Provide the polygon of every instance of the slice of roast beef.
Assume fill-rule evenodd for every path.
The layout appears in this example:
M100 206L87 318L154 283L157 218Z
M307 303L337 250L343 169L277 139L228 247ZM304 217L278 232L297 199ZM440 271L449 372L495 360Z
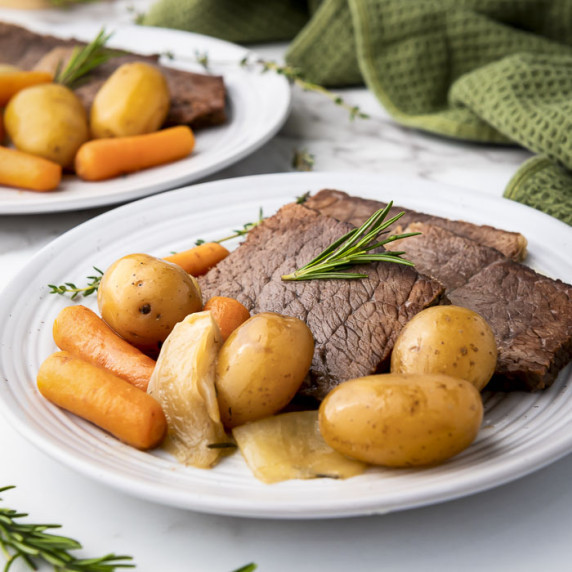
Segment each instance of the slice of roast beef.
M572 358L572 286L544 276L523 265L504 259L492 263L473 276L466 284L448 293L451 303L472 309L485 317L493 329L499 352L496 374L487 388L493 389L534 391L551 386L561 369L567 365Z
M543 389L551 385L559 372L572 358L572 286L539 274L528 267L508 259L495 250L454 234L443 228L424 223L411 223L404 232L421 232L421 235L394 242L394 247L406 250L406 257L414 262L417 270L435 278L445 285L451 303L472 309L484 317L493 329L499 353L496 372L489 388L530 391Z
M478 225L463 221L453 220L418 212L394 205L390 212L392 217L401 212L406 212L400 220L401 226L406 226L412 222L426 222L472 240L482 245L494 248L507 257L516 261L522 261L526 256L527 243L525 237L519 233L511 232L499 229L486 225ZM355 226L359 226L375 211L386 206L383 202L351 196L344 192L330 189L324 189L312 196L304 203L307 207L345 222L349 222Z
M418 232L422 234L392 242L392 249L403 250L407 251L404 257L412 261L418 271L439 280L446 288L448 294L455 289L466 284L469 279L491 263L505 258L498 250L484 246L474 241L451 232L439 226L415 221L404 228L399 228L400 232Z
M226 120L225 103L226 91L222 77L183 71L160 65L158 56L145 56L127 53L111 59L94 70L84 84L79 87L76 91L86 108L90 108L96 93L107 78L122 64L133 61L143 61L158 66L165 76L171 96L171 103L166 125L187 124L195 128L221 124ZM60 61L68 59L75 46L86 44L73 40L63 40L56 37L36 34L18 26L0 23L0 63L8 63L24 69L42 69L53 72Z
M395 340L403 326L420 310L440 302L444 292L443 286L437 281L421 274L412 268L392 263L383 262L356 267L358 271L367 273L368 277L360 280L316 280L301 282L284 282L280 277L304 265L330 244L354 227L295 204L286 206L248 234L247 240L200 280L204 300L214 296L228 296L238 299L253 313L272 311L300 318L307 323L315 339L315 351L309 377L300 393L321 400L333 387L346 380L385 370Z

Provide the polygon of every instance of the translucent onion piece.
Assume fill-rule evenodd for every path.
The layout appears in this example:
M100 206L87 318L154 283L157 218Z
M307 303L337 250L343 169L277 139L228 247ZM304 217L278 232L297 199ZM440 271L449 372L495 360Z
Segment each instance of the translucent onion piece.
M225 451L208 446L229 441L221 424L219 410L214 386L216 357L222 340L218 327L212 318L210 312L200 312L191 314L175 326L163 345L147 390L161 405L167 418L168 430L163 447L183 464L203 468L213 467Z
M249 467L257 478L266 483L273 483L290 479L306 479L322 477L339 478L346 478L362 474L367 465L361 462L350 459L332 449L323 439L319 431L317 411L303 411L277 415L236 427L232 432L240 450Z

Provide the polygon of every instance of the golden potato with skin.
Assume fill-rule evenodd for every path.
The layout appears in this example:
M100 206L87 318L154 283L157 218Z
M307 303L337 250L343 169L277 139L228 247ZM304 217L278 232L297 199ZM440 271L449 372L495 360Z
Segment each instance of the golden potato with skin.
M221 418L226 428L232 428L247 422L254 421L278 412L292 400L308 372L312 359L314 348L313 336L305 323L296 318L283 316L275 313L260 313L250 318L231 333L219 352L216 374L216 385Z
M138 254L127 255L113 263L103 275L98 291L98 305L102 318L116 333L141 350L151 354L156 354L174 326L188 315L203 309L200 289L196 280L179 267L164 260L145 254Z
M421 374L440 373L467 380L480 390L486 386L495 371L497 358L497 348L493 332L485 319L475 312L466 308L452 305L430 307L420 312L409 321L400 333L393 349L391 360L391 373L416 373Z
M90 125L93 138L100 138L131 136L149 133L156 131L161 127L165 120L170 106L170 96L166 80L158 68L144 62L132 62L121 65L106 81L95 96L90 113Z
M459 453L469 446L477 435L483 418L483 408L480 392L467 381L437 374L429 375L408 375L382 374L355 379L342 383L328 394L319 407L319 418L320 430L326 442L337 451L353 458L373 464L394 467L405 467L437 464Z
M78 97L69 89L59 84L42 84L23 89L11 98L5 110L4 120L6 131L16 148L22 151L43 157L59 164L63 167L71 167L78 148L90 138L86 111Z

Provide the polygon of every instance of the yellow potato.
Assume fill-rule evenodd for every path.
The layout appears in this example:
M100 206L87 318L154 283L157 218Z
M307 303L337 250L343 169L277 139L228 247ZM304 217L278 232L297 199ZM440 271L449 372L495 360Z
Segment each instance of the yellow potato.
M76 151L89 137L89 132L86 112L81 102L73 92L64 86L56 84L42 84L23 89L11 98L6 108L4 119L6 131L14 144L19 150L46 158L59 164L63 167L72 166Z
M308 372L312 360L314 345L312 334L304 322L296 318L288 317L273 313L261 313L250 318L230 334L220 351L217 366L216 384L221 417L224 425L230 428L271 415L279 411L291 401Z
M156 131L162 126L168 113L170 102L170 96L166 80L158 68L143 62L132 62L120 66L107 80L95 96L91 109L90 118L91 131L94 138L117 137L139 135Z
M344 382L328 394L320 406L319 413L320 430L325 440L333 449L356 459L373 464L396 467L431 465L441 462L459 453L469 446L476 437L482 421L483 409L480 394L474 386L466 381L439 374L427 375L404 375L387 374L364 377Z
M98 304L102 319L119 335L140 349L152 354L157 352L175 325L189 314L202 310L202 303L200 289L196 280L179 267L163 260L144 254L131 254L116 261L105 272L98 289Z
M440 373L467 380L480 390L489 382L495 370L497 358L497 348L493 332L487 322L477 313L465 308L451 305L430 307L422 311L406 324L397 339L391 357L391 373Z

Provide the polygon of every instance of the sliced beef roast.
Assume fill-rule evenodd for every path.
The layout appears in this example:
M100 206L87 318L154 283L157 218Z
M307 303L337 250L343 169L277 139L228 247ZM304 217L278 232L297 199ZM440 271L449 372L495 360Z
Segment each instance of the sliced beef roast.
M187 72L160 65L168 84L171 96L171 107L166 121L168 125L187 124L195 128L221 124L226 120L225 107L225 89L222 77ZM0 22L0 63L7 63L26 69L38 68L54 72L60 59L69 57L74 46L85 44L72 40L63 40L56 37L36 34L20 27ZM144 61L158 66L158 56L144 56L127 54L113 58L95 69L85 83L75 91L88 110L100 86L120 65L132 61Z
M517 261L522 261L526 256L527 243L525 237L520 234L499 229L486 225L477 225L463 221L453 220L418 212L394 205L390 212L392 217L401 212L406 212L400 220L401 226L406 226L412 222L426 222L445 229L458 235L471 239L480 244L494 248L507 257ZM345 222L349 222L355 226L359 226L375 211L386 206L386 203L374 200L351 196L344 192L325 188L309 198L305 203L307 207Z
M422 309L440 302L444 292L443 286L437 281L421 274L412 268L392 263L375 263L356 268L369 276L360 280L316 280L301 282L284 282L280 277L304 265L335 240L350 230L352 226L293 203L284 207L275 215L250 232L246 241L200 280L204 300L216 295L234 297L247 306L251 312L273 311L300 318L306 322L314 335L316 347L309 377L301 393L321 400L333 387L348 379L366 375L385 369L395 339L406 322Z
M478 312L488 321L494 332L499 354L497 369L490 387L508 390L541 390L551 385L560 371L572 358L572 286L539 274L522 264L506 258L498 250L446 229L439 218L436 225L433 216L415 213L420 219L432 222L415 222L402 229L406 232L421 232L421 235L394 242L392 248L406 250L405 257L414 262L417 270L438 280L446 287L446 294L451 303L463 306ZM341 196L336 204L336 220L352 218L359 225L378 208L380 204L334 191L322 191L315 196L323 198L318 201L308 200L307 204L316 208L324 198ZM344 204L348 209L346 215L340 210ZM332 207L326 207L325 212L332 214ZM406 217L415 216L409 210Z

